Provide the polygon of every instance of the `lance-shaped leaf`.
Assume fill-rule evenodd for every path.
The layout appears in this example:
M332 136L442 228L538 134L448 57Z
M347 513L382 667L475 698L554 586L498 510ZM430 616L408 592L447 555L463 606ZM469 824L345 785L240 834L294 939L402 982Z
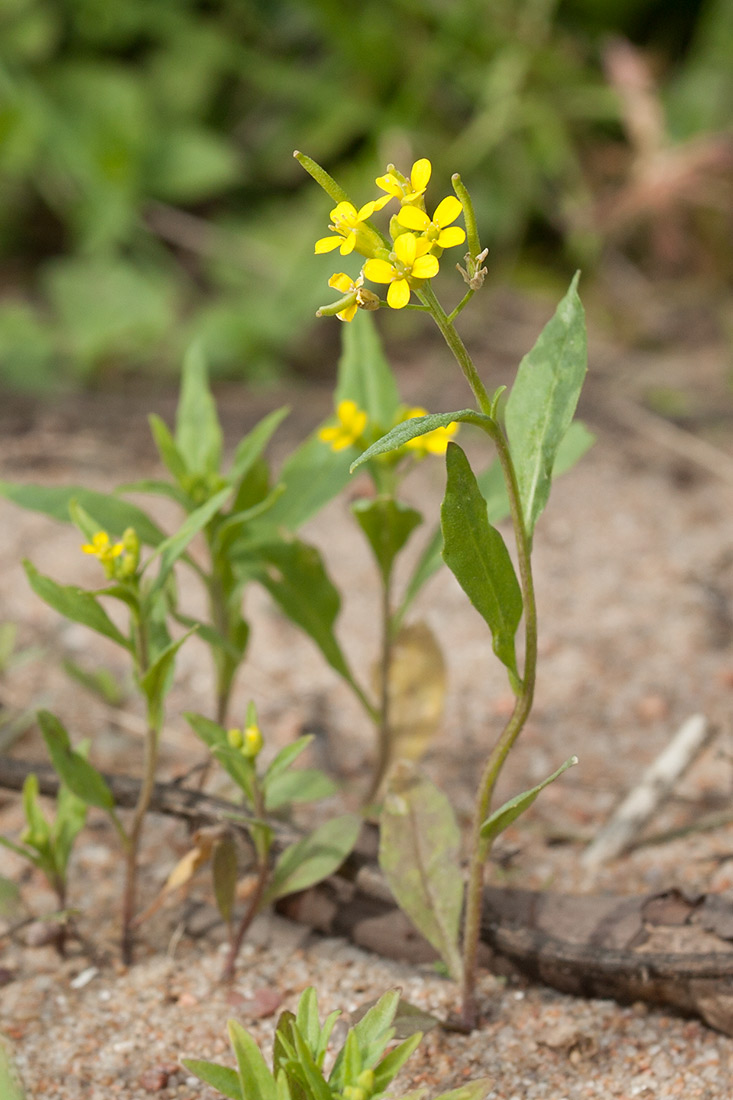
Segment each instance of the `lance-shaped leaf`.
M351 466L352 472L364 463L377 456L399 448L411 440L428 433L440 427L447 427L453 422L470 423L479 426L488 426L496 423L490 417L470 408L450 413L437 413L409 419L398 424L373 444L354 461Z
M181 485L185 482L189 474L187 463L178 448L167 424L156 414L150 414L148 419L152 435L161 460L175 480Z
M328 576L319 553L315 548L297 540L274 542L256 548L248 564L243 558L242 563L267 590L288 617L314 641L330 665L353 687L354 680L333 629L340 607L339 593Z
M422 552L406 586L404 595L397 614L397 621L401 622L409 607L423 586L438 569L442 563L442 550L443 544L442 531L438 527ZM486 470L477 475L477 482L486 502L489 521L493 524L498 523L509 515L509 503L500 463L497 458ZM593 444L595 438L581 421L575 420L571 424L558 449L552 473L553 480L571 469Z
M463 882L459 864L460 831L449 801L429 780L420 776L412 765L401 761L393 769L387 782L380 822L380 841L379 862L391 891L400 907L442 958L453 978L458 981L462 973L462 963L458 942L463 896Z
M362 823L357 815L346 814L325 822L310 834L286 848L278 859L261 904L265 906L281 897L306 889L334 873L351 851L356 841Z
M165 538L164 532L138 507L115 496L86 489L80 486L38 486L0 481L0 495L28 510L37 512L64 523L69 523L69 505L73 499L98 519L103 528L116 536L120 536L127 527L134 527L143 543L154 546Z
M202 1081L215 1089L230 1100L245 1100L238 1073L233 1069L203 1060L197 1059L182 1058L181 1062L184 1067Z
M268 513L261 520L262 527L283 528L290 532L295 532L343 489L350 479L349 467L350 451L335 452L314 433L288 456L277 478L285 488Z
M513 676L518 677L515 646L515 634L521 618L523 605L520 587L502 535L489 523L486 504L465 454L457 444L449 442L446 454L447 480L445 495L441 510L441 522L444 543L443 557L471 602L487 623L491 631L494 651Z
M483 1078L478 1078L462 1086L436 1097L435 1100L483 1100L495 1089L495 1079L485 1077ZM407 1100L407 1098L402 1098L402 1100Z
M385 356L376 326L368 312L358 311L351 323L342 327L343 349L339 364L338 381L335 394L335 401L351 400L367 413L370 422L387 425L394 421L401 404L400 397L392 370Z
M504 831L522 814L529 808L541 791L571 767L578 763L578 756L572 756L561 765L556 771L543 781L532 788L510 799L488 817L481 827L481 838L490 844L498 835Z
M388 496L380 496L373 498L356 501L352 506L352 512L367 538L373 552L383 579L386 584L390 576L395 558L406 544L411 534L422 521L422 515L414 509Z
M232 488L228 486L218 492L198 508L188 515L177 532L160 543L144 568L149 568L152 561L159 557L160 561L158 572L148 592L151 596L162 589L175 563L183 554L192 540L206 525L219 510L232 493Z
M228 1027L230 1039L236 1058L242 1094L248 1100L277 1100L275 1081L256 1042L248 1032L234 1020L229 1020Z
M199 343L194 343L184 357L181 387L176 419L175 444L190 471L199 474L215 473L219 470L222 446L222 434L215 403L208 384L207 369L202 347Z
M30 584L34 592L63 616L72 621L79 622L115 642L131 652L131 643L114 624L92 593L76 586L62 585L41 574L27 559L23 564Z
M587 344L583 309L577 293L579 274L575 275L568 291L532 349L521 362L505 410L506 431L517 476L526 530L530 540L537 520L547 502L557 450L571 423L587 368Z
M193 628L179 639L166 646L156 657L140 679L140 686L147 699L149 718L154 727L158 728L162 719L163 709L163 700L170 686L174 668L176 654L185 641L194 633L196 628Z
M64 784L79 798L87 804L104 810L114 816L115 801L107 783L99 772L79 753L72 748L68 733L63 725L51 712L41 710L38 715L41 731L54 767Z
M228 477L229 483L236 484L244 478L261 455L278 426L290 411L288 407L281 407L264 417L239 443L236 449Z

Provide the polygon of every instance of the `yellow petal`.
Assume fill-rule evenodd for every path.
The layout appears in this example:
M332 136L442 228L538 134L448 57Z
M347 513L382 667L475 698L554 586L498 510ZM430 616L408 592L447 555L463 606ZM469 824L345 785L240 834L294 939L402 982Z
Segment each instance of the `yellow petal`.
M384 260L376 258L371 258L366 261L363 269L366 278L379 283L389 283L393 280L394 274L394 270L391 264Z
M346 322L351 322L357 311L357 304L355 299L352 305L341 311L336 315L339 320Z
M350 276L344 273L336 273L328 279L328 285L333 288L345 293L353 289L354 284Z
M428 415L427 410L422 407L414 407L407 409L402 420L407 420Z
M415 162L412 167L410 180L414 191L424 191L431 177L432 168L430 160L424 158Z
M462 205L456 197L452 196L447 196L438 205L433 216L433 220L438 226L442 228L450 224L458 217L462 210Z
M441 230L436 243L442 248L447 248L456 246L461 244L466 240L466 235L464 230L457 226Z
M412 267L412 274L415 278L426 279L434 277L439 272L439 263L437 258L432 255L427 255L416 259Z
M356 235L352 231L341 243L340 249L341 255L349 255L354 249L356 241Z
M360 222L367 220L371 216L375 209L376 204L374 201L370 201L361 207L356 215L356 219Z
M335 223L341 220L351 220L357 217L357 212L353 204L347 201L342 201L331 211L330 216Z
M389 306L394 309L400 309L407 305L409 301L411 293L407 280L403 279L398 279L390 284L387 295L387 301Z
M382 189L389 193L390 197L402 197L402 190L399 183L395 177L390 174L376 178L375 183Z
M375 200L373 200L374 210L377 211L382 209L395 196L391 194L386 194L388 195L382 196Z
M337 236L320 238L315 245L315 254L320 254L332 251L341 245L341 238Z
M430 221L426 213L416 207L407 205L402 207L397 215L398 222L409 229L416 230L421 232L428 228Z
M416 256L417 239L413 234L408 232L397 237L393 244L394 251L400 261L408 268L412 267Z

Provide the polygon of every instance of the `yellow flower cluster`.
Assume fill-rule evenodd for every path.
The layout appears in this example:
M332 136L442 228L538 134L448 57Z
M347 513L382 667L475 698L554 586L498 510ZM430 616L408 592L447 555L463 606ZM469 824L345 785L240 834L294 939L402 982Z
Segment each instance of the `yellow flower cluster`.
M138 535L133 528L128 528L124 532L121 540L113 544L107 531L100 530L93 535L90 543L83 544L81 548L84 553L94 555L103 567L106 575L109 579L128 580L136 573L139 564L140 552L140 543Z
M344 273L336 273L329 280L329 286L340 291L344 296L331 306L323 307L318 314L334 314L343 321L351 322L358 308L379 309L381 302L377 295L363 287L364 279L387 286L386 304L394 309L402 309L409 303L412 292L438 273L440 257L444 249L462 244L466 238L465 230L452 224L462 212L462 204L455 196L448 196L441 201L430 218L425 208L424 194L432 173L431 161L423 158L413 164L409 177L405 177L392 165L375 182L386 194L368 202L358 209L349 201L340 201L331 212L331 236L320 238L314 247L317 254L339 250L343 256L356 252L367 259L355 280ZM369 224L369 218L395 198L400 202L400 209L390 222L391 242Z
M367 413L352 400L343 400L338 403L336 410L336 424L325 426L318 433L319 438L324 442L328 443L333 451L338 452L355 445L363 447L369 445L365 437L368 421ZM446 427L440 427L410 440L404 444L404 450L411 452L416 459L421 459L430 454L441 455L445 453L448 443L458 431L458 423L452 422ZM396 423L428 415L427 410L421 407L414 407L403 410ZM381 427L373 438L377 438L384 433Z

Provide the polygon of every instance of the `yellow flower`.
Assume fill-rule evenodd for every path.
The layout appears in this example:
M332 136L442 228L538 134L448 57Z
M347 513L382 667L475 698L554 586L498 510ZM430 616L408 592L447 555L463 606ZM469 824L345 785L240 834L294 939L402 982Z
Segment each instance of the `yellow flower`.
M423 280L431 278L438 273L439 267L438 258L427 254L431 243L425 238L418 238L408 231L396 238L389 260L374 258L367 260L363 270L366 278L379 283L388 283L387 301L390 308L399 309L408 304L414 280Z
M381 189L387 192L390 198L394 197L405 203L411 203L419 199L424 193L431 176L432 170L431 162L424 158L413 163L409 180L396 170L393 165L388 166L387 173L383 176L377 178L376 183Z
M448 443L457 433L459 425L455 422L451 422L445 427L440 427L410 440L404 444L405 448L415 451L418 458L424 457L428 454L441 455L446 453ZM428 415L427 410L421 407L415 407L407 410L401 419L403 421Z
M458 217L462 210L462 205L458 199L451 195L442 200L436 209L431 220L423 210L411 205L402 206L396 218L400 224L410 230L419 232L429 241L442 249L462 244L466 238L465 231L459 227L449 225Z
M318 439L330 444L332 450L336 452L343 450L357 442L362 435L367 423L367 413L359 408L354 400L344 400L338 403L336 412L338 424L322 428L318 434Z
M125 549L122 542L112 544L108 533L104 531L98 531L93 535L91 543L83 544L81 548L83 552L94 556L101 562L107 571L114 568L114 560L122 555Z
M381 209L389 200L389 196L365 203L358 211L348 200L341 202L329 213L333 223L328 226L336 236L320 238L315 245L315 253L318 254L332 251L339 247L342 255L350 254L354 249L357 243L357 237L364 224L376 210Z
M363 273L359 275L355 281L345 273L335 273L328 281L329 286L342 292L343 297L336 302L329 306L321 307L317 312L317 316L335 315L344 322L350 322L355 315L357 308L362 308L368 310L375 310L380 308L380 300L374 293L363 287Z

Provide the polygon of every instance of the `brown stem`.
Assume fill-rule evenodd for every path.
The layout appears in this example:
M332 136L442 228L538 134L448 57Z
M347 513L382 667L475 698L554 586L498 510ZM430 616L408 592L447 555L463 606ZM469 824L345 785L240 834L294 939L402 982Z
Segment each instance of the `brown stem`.
M269 875L269 862L265 860L259 864L257 881L246 910L231 941L220 980L223 983L231 982L234 977L236 961L244 938L251 924L259 910L261 901Z

